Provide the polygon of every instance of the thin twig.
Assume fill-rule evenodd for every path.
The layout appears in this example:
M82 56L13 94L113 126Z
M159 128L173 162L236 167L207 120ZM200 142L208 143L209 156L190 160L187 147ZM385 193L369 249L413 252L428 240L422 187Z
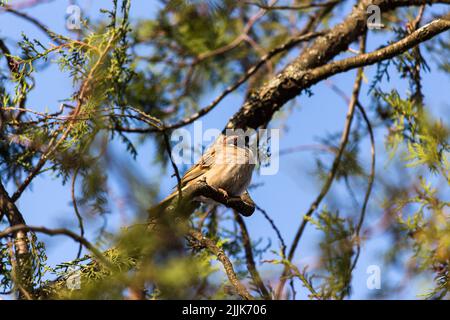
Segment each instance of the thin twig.
M11 4L10 7L16 9L16 10L23 9L28 9L35 6L42 4L48 3L53 1L55 0L25 0L27 1L22 1L17 3Z
M304 34L289 40L285 43L271 50L249 69L246 72L243 76L232 85L227 88L206 106L194 114L175 123L165 125L164 130L173 130L187 125L195 121L208 113L216 107L223 99L236 90L252 76L265 64L276 55L290 49L299 43L310 40L324 34L325 30L320 32L315 32ZM118 127L115 129L120 129L121 131L133 133L142 133L157 132L161 130L160 128L134 128Z
M33 226L22 224L18 224L20 225L11 226L0 232L0 238L3 238L20 231L30 231L42 233L52 236L57 235L63 235L67 236L80 243L93 253L95 257L107 267L111 270L116 270L115 266L93 245L85 238L80 236L73 232L67 229L62 228L56 229L50 229L45 227Z
M366 123L370 138L371 144L371 169L370 174L368 180L368 184L359 220L355 230L355 236L357 243L357 249L355 257L351 267L350 272L352 272L356 266L357 262L359 258L361 249L360 246L360 231L365 218L366 210L368 203L373 187L375 176L376 157L375 144L375 140L372 126L368 117L363 107L359 101L357 101L357 106L363 117L363 118Z
M256 205L256 209L261 212L265 219L268 221L272 228L275 232L281 245L281 252L284 260L286 254L285 252L287 247L279 229L276 225L272 218L271 218L265 210L260 207L261 206Z
M76 180L79 170L79 166L75 171L73 175L71 187L71 193L72 201L75 213L78 221L80 232L80 237L84 237L85 230L84 232L84 230L83 219L78 209L78 207L75 192ZM79 248L77 254L76 259L79 259L81 256L83 245L82 243L79 243Z
M243 41L250 31L256 22L265 14L267 10L262 8L257 12L250 18L244 27L242 32L233 40L229 43L224 46L202 54L197 57L192 64L194 65L199 63L204 60L214 56L222 54L235 48ZM279 0L271 0L268 6L269 7L275 4Z
M226 274L230 282L233 286L238 294L243 298L247 300L252 300L254 299L250 294L246 288L240 281L237 276L235 272L232 264L230 260L222 249L218 247L214 241L210 239L203 236L202 233L196 230L190 230L189 235L197 241L203 247L207 248L211 253L215 255L222 264L224 268Z
M354 260L352 264L350 270L350 274L354 269L360 256L360 231L364 220L369 198L372 191L375 177L376 155L375 145L375 141L373 129L369 118L364 108L358 99L357 105L356 105L362 116L366 124L370 139L371 147L371 167L370 174L368 178L368 186L365 195L359 219L355 229L355 238L357 242L357 248ZM343 98L347 103L350 100L340 88L330 82L329 84L334 91ZM351 190L349 185L348 187L350 191Z
M163 129L162 133L167 153L174 171L177 180L178 198L178 202L179 204L182 198L182 182L178 167L177 166L174 160L172 155L172 151L169 139L167 133Z
M421 77L420 70L421 72L422 63L426 64L422 57L421 53L420 46L417 46L412 49L414 59L414 63L413 67L407 70L410 74L413 81L415 85L415 92L413 93L412 100L418 104L419 110L421 110L423 106L423 102L424 98L422 90ZM407 30L409 34L417 30L423 17L425 10L425 5L422 5L419 9L417 17L407 25Z
M50 157L66 139L69 135L73 127L74 122L69 119L67 128L64 130L63 126L54 131L53 135L48 145L48 150L42 154L38 162L15 192L11 197L14 202L20 197L27 187L40 172ZM98 59L90 71L83 83L77 96L77 105L72 114L72 117L75 118L82 112L82 108L86 98L85 94L90 88L94 79L94 74L95 72L103 62L103 60L111 48L115 37L111 36L108 40L104 50L100 54ZM62 132L61 136L57 141L57 137L60 132Z
M310 293L310 297L311 296L318 299L320 298L320 296L308 280L303 272L300 272L300 271L297 266L293 265L295 264L290 264L288 268L293 269L294 273L294 275L298 277L302 283L304 287L308 289Z
M62 44L61 38L66 38L60 35L59 35L52 31L46 26L41 22L35 18L25 13L19 11L15 9L11 6L6 5L1 7L0 6L0 11L5 11L11 13L28 21L35 25L37 27L46 34L54 41L58 44Z
M302 42L308 41L324 34L328 31L324 30L319 32L313 32L304 34L300 32L300 35L289 40L283 44L271 50L249 69L246 72L243 76L232 85L228 87L209 104L194 114L175 123L165 125L163 130L173 130L187 125L192 123L208 113L216 107L223 99L236 90L252 76L265 64L278 54L288 50ZM162 131L160 127L152 128L130 128L117 126L114 128L124 132L135 133L145 133Z
M249 79L253 75L259 70L259 68L265 64L276 55L280 53L290 49L294 46L301 42L310 40L325 33L323 32L318 32L310 33L291 39L282 45L271 50L264 56L252 67L237 81L232 85L228 87L208 105L196 113L176 123L167 125L165 129L176 129L191 123L208 113L218 105L224 98L237 89Z
M271 295L267 289L256 267L256 264L254 260L253 250L249 234L244 220L240 214L234 210L234 215L235 219L239 226L241 231L242 245L243 243L246 258L247 266L249 272L251 276L256 287L259 291L262 297L267 300L271 300Z
M342 1L332 0L333 1L328 1L320 3L314 3L304 4L289 6L267 6L259 3L251 2L246 2L246 4L251 5L253 5L266 10L302 10L316 8L320 8L329 6L340 2Z

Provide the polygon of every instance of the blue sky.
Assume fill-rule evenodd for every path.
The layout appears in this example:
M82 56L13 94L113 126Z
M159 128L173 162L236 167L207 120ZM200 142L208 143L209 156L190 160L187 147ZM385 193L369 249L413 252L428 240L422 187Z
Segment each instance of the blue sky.
M314 165L314 156L309 152L300 152L284 156L280 160L280 172L273 176L259 176L255 172L253 182L265 184L251 192L253 199L272 216L285 238L286 243L290 244L303 215L319 191L321 186L311 175ZM286 119L281 118L273 122L273 127L282 124L288 129L282 132L280 144L281 149L318 143L317 139L329 133L341 133L348 105L332 91L326 83L322 82L312 88L314 95L310 97L303 96L290 107L291 111L283 115ZM60 180L50 175L43 175L35 179L30 190L26 191L19 201L19 207L30 225L45 225L49 227L68 226L76 230L76 220L72 208L69 185L62 185ZM61 100L68 98L73 91L72 82L65 74L61 73L55 64L37 74L36 87L29 96L28 106L37 110L56 110ZM366 270L369 265L383 265L381 253L390 246L388 239L382 234L376 234L363 245L361 257L354 274L352 298L364 298L373 293L366 286ZM432 71L423 75L424 92L427 104L432 108L433 114L448 118L449 110L448 94L449 78L435 70L435 66L430 64ZM49 42L48 38L29 23L8 13L0 13L0 35L14 52L18 52L16 44L22 32L45 43ZM165 197L176 183L175 178L170 178L171 172L169 167L167 177L161 181L151 164L156 152L151 143L145 143L136 161L129 160L129 165L142 174L143 179L160 185L160 196ZM24 10L44 22L49 28L59 33L74 36L65 29L65 13L70 1L59 0ZM227 98L209 114L203 118L203 128L223 128L227 119L236 112L242 103L242 92L238 91ZM62 237L53 239L40 234L40 239L46 241L50 265L75 258L77 248L73 242ZM318 233L310 224L301 242L294 261L300 268L311 263L311 272L318 253ZM259 212L245 219L253 239L270 237L275 250L278 244L275 235ZM147 18L155 14L147 0L132 0L131 19ZM365 227L376 224L382 212L380 208L382 195L375 193L372 197ZM376 133L378 157L377 172L390 170L395 174L395 169L387 165L383 140L382 131ZM99 9L111 1L87 1L78 1L85 13L95 19L99 17ZM355 71L335 76L329 79L346 92L350 92L353 85ZM399 79L393 70L390 81L383 88L395 88L405 97L407 90L406 82ZM131 217L124 219L113 209L108 226L112 231L132 221ZM386 42L387 38L374 31L369 31L369 51ZM370 145L364 141L361 160L365 168L369 167ZM413 287L397 298L416 298L418 293L423 293L424 287ZM400 275L394 270L382 270L382 282L388 279L399 279ZM349 199L348 194L340 185L334 185L330 193ZM98 228L102 221L87 218L86 224L90 225L88 235ZM365 83L361 94L363 105L371 100L367 93L369 85ZM113 142L114 153L122 156L123 146ZM271 274L278 271L271 266L263 265L263 273ZM119 181L112 176L112 189L119 194ZM205 105L219 92L215 92L202 99L200 105ZM369 80L374 73L376 67L370 67L365 70ZM14 191L13 185L8 185L9 191ZM13 4L20 1L9 1ZM271 258L270 252L266 258Z

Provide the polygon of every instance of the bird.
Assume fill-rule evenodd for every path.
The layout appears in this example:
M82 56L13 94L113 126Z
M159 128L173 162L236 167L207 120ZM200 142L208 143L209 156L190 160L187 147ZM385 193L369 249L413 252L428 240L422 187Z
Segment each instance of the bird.
M239 197L246 191L251 181L253 170L255 166L255 159L252 150L239 142L241 141L239 135L220 135L212 145L207 149L198 162L188 169L181 179L180 185L182 193L187 189L198 181L203 180L210 186L223 193L225 197ZM167 207L180 192L176 189L156 206L150 209L151 213L160 212L164 211ZM214 200L203 197L198 197L193 199L205 203L214 203Z

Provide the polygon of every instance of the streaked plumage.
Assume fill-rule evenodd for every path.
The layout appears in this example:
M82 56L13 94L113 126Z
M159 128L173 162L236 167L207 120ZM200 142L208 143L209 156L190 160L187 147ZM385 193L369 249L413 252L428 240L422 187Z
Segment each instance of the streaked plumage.
M252 151L244 146L238 146L238 136L221 136L216 141L203 155L198 162L185 173L181 180L182 192L190 185L202 179L206 179L208 185L226 192L230 197L242 195L246 190L250 182L255 163ZM157 207L164 207L169 204L174 197L179 193L176 189L172 194L160 202ZM196 199L205 202L209 202L209 199Z

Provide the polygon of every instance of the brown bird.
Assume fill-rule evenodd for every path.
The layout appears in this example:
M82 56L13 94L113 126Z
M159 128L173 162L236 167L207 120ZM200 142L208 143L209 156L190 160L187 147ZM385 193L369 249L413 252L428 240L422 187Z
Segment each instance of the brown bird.
M238 142L240 141L238 135L223 136L222 134L215 142L202 156L199 161L188 170L181 179L181 190L184 191L190 186L201 180L205 179L207 184L215 188L230 197L237 197L242 195L246 190L251 180L253 170L255 166L255 160L252 151L244 145L241 146ZM178 194L178 190L176 190L163 200L155 207L149 210L152 212L164 210ZM204 202L214 202L213 200L202 197L194 200Z

